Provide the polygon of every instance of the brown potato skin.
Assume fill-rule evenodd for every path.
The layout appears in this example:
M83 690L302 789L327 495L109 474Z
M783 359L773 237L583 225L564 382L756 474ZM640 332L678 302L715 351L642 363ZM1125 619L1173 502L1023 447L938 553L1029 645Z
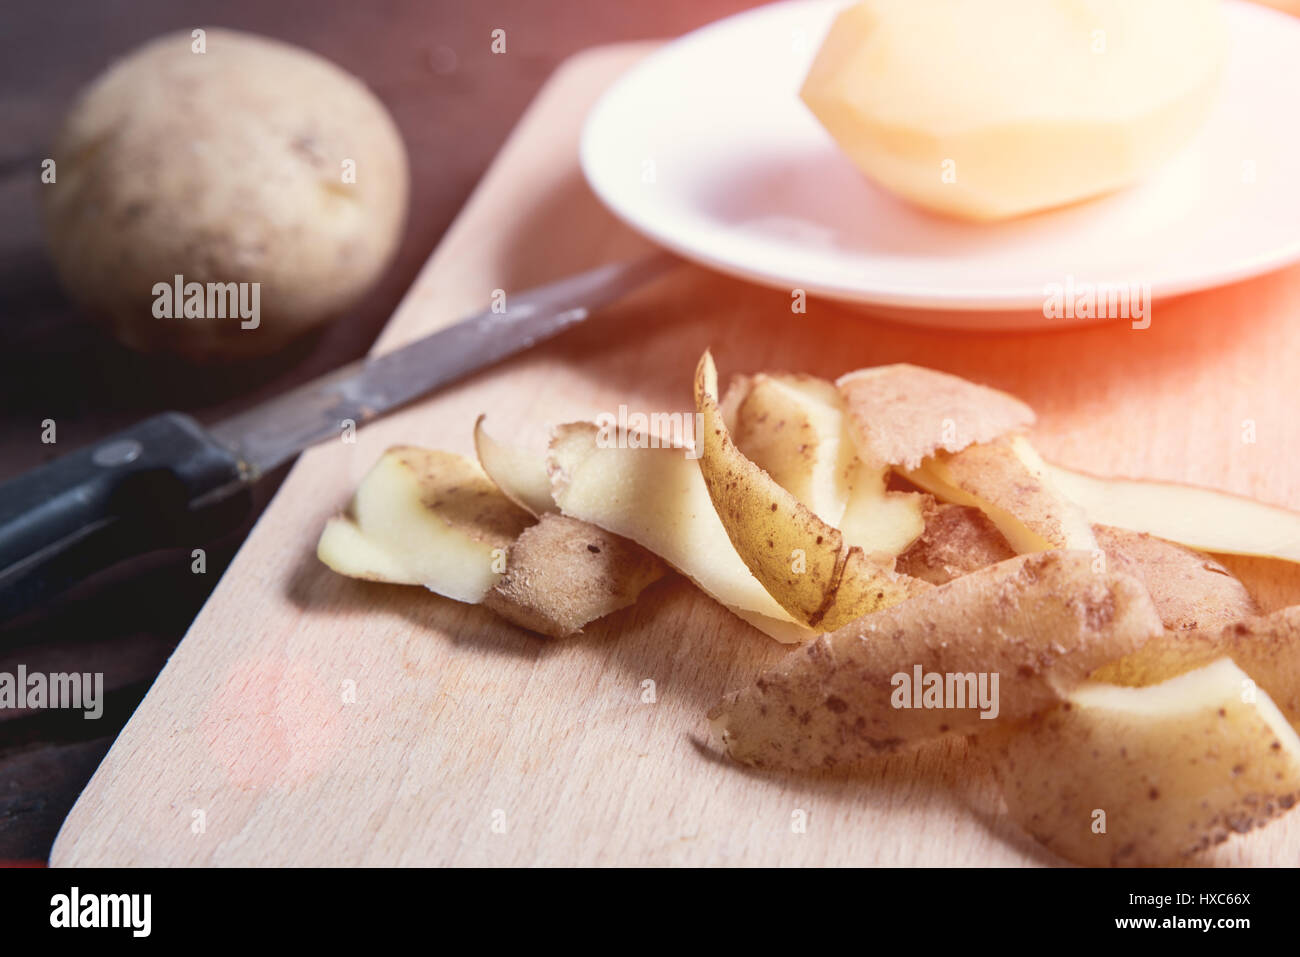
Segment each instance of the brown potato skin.
M1175 631L1202 629L1217 629L1236 621L1259 614L1259 607L1244 585L1221 564L1206 554L1146 534L1103 525L1094 525L1093 530L1099 545L1117 570L1134 576L1147 585L1166 628Z
M651 553L628 540L578 520L548 512L535 525L525 530L507 551L507 568L501 580L485 597L484 604L509 621L545 636L560 638L579 633L586 624L634 603L643 590L667 572L665 564Z
M978 508L938 502L928 495L924 513L925 531L897 560L897 571L939 586L962 576L1013 557L1015 553L995 525Z
M892 677L920 665L926 673L996 673L999 677L1000 721L1013 721L1053 706L1103 662L1135 650L1162 628L1150 598L1138 581L1120 573L1094 570L1094 556L1088 551L1053 551L1020 556L960 578L818 638L744 690L730 694L709 714L730 755L756 767L829 768L851 764L950 734L974 734L999 722L980 718L978 710L895 708L891 703Z
M1108 563L1116 570L1138 579L1148 588L1165 628L1173 631L1212 630L1258 614L1259 607L1244 585L1216 560L1203 553L1142 533L1096 524L1092 529ZM925 533L898 558L897 571L939 585L1014 555L1004 536L979 509L936 502L927 505Z
M1012 395L936 370L905 363L858 370L841 376L836 383L844 399L853 439L860 458L871 468L900 466L907 469L917 469L924 459L940 451L957 452L974 443L989 442L1005 434L1029 427L1036 419L1030 407Z
M973 745L990 760L1012 818L1047 848L1075 863L1090 866L1159 866L1185 860L1236 835L1261 827L1294 807L1300 797L1300 740L1280 719L1264 691L1248 701L1242 694L1245 673L1222 656L1201 672L1220 676L1205 698L1189 687L1172 692L1180 707L1171 713L1090 705L1078 697L1027 721L972 738ZM1104 815L1104 830L1096 829L1099 813ZM1158 696L1162 689L1144 688L1140 690Z

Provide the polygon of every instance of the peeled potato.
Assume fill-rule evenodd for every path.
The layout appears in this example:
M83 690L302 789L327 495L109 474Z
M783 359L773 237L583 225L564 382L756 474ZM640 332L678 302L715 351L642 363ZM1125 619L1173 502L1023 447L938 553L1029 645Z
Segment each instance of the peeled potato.
M1146 533L1204 551L1273 557L1300 563L1300 513L1219 491L1171 482L1095 477L1045 462L1046 473L1052 484L1083 508L1092 522Z
M1242 694L1249 683L1248 675L1226 658L1158 685L1133 689L1094 683L1077 688L1064 704L1022 727L976 739L980 747L990 747L1010 816L1048 848L1074 862L1087 865L1140 866L1171 864L1259 826L1294 806L1300 794L1300 739L1265 691Z
M1216 0L865 0L838 15L805 81L801 97L845 152L868 176L893 192L925 208L975 221L1000 220L1089 198L1124 187L1146 176L1192 136L1211 107L1225 60L1227 31Z
M711 355L706 351L697 367L695 382L696 409L702 418L700 471L717 514L738 554L759 582L795 620L816 629L831 630L865 614L905 600L929 585L894 573L891 558L886 565L866 555L860 547L845 547L841 532L823 521L738 450L728 432L717 401L717 376Z
M1009 394L945 373L904 363L862 369L845 374L836 383L843 397L857 455L866 466L878 469L893 467L916 469L923 460L941 451L957 452L972 444L989 441L1031 425L1035 419L1032 409Z
M336 572L354 577L404 584L420 584L441 595L466 603L479 603L501 577L508 547L533 521L531 516L508 500L473 461L454 453L403 446L389 449L360 483L346 514L329 520L318 545L318 558Z
M1091 553L1055 551L1017 557L965 576L819 638L742 691L730 694L709 715L730 756L759 767L814 768L850 764L949 734L977 733L996 721L1014 720L1055 705L1102 663L1135 650L1162 628L1149 597L1139 583L1124 574L1094 571ZM963 680L984 674L992 692L992 712L944 701L937 707L902 707L898 695L903 682L916 672Z
M1097 549L1097 543L1084 510L1056 487L1047 473L1045 464L1023 436L1007 436L991 442L972 445L956 453L938 455L924 462L921 467L904 473L908 479L946 502L981 508L1019 554L1053 548Z

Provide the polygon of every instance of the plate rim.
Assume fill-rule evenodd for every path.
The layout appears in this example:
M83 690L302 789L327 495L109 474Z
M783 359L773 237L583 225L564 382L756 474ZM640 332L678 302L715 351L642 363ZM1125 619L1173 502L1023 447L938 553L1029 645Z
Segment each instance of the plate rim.
M635 232L684 258L731 276L776 289L798 288L811 295L847 302L902 310L982 313L1037 312L1043 308L1044 284L1003 287L994 293L955 286L921 291L912 286L906 288L879 286L870 290L854 284L816 281L771 273L682 240L677 233L629 212L602 182L593 155L599 119L624 89L689 42L697 42L710 33L733 27L736 21L772 16L775 9L847 8L857 0L778 0L715 20L663 44L633 65L601 93L584 118L578 149L579 165L589 189L609 212ZM1190 273L1182 278L1151 280L1151 300L1163 300L1226 286L1274 272L1300 262L1300 229L1294 239L1263 254L1210 273ZM1300 30L1300 21L1282 11L1247 0L1224 0L1225 14L1287 22L1287 29Z

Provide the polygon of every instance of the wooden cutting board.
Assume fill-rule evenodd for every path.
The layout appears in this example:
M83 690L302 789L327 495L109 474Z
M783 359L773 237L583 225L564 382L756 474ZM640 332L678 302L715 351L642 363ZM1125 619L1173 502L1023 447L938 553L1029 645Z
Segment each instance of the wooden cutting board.
M791 296L686 267L563 338L361 430L354 443L331 442L303 456L67 819L50 858L54 865L1036 864L1056 861L1010 823L987 773L956 742L835 776L756 773L722 759L707 734L706 711L724 692L748 682L785 651L676 578L655 585L637 605L564 642L544 640L424 590L353 582L326 571L313 556L319 530L386 446L407 442L470 452L474 417L485 410L492 432L542 450L548 425L609 410L690 410L690 374L702 349L712 346L722 373L782 367L830 376L861 366L905 360L951 371L1018 394L1040 413L1035 441L1050 459L1094 471L1196 482L1300 509L1300 436L1294 399L1300 372L1300 268L1156 307L1151 328L1137 332L1124 323L1030 334L958 334L887 324L854 309L813 299L804 315L792 314ZM568 62L539 94L376 346L386 351L486 305L495 289L515 290L645 250L646 245L604 211L585 187L575 160L581 120L598 93L650 48L639 45L595 49ZM1300 861L1300 813L1250 837L1229 842L1206 861L1291 865ZM1279 562L1233 561L1271 606L1300 600L1300 579Z

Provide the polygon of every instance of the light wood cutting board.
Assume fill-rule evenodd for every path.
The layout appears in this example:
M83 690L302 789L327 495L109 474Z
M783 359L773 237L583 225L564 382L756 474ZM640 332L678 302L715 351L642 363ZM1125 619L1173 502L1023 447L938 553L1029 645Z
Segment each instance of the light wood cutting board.
M316 535L387 445L408 442L469 452L473 418L483 410L494 433L542 449L548 424L612 410L690 410L690 374L702 349L712 346L724 378L731 372L782 367L830 376L865 365L907 360L955 372L1023 396L1041 416L1034 438L1050 459L1099 472L1192 481L1300 509L1300 439L1295 398L1300 376L1300 269L1156 307L1152 328L1138 332L1123 324L1032 334L963 335L887 324L833 303L812 299L806 315L791 314L791 295L687 267L555 342L361 430L354 443L332 442L303 456L69 816L51 854L54 865L1037 864L1055 861L1009 823L987 774L958 743L890 759L858 773L827 776L761 775L723 760L708 739L705 712L720 696L778 660L785 651L676 579L658 584L634 607L567 641L547 641L425 591L355 582L330 574L313 558ZM516 290L646 249L587 192L575 160L580 123L594 97L650 47L639 45L596 49L567 62L538 97L414 286L377 347L386 351L486 305L495 289ZM1296 864L1300 859L1300 813L1214 851L1207 863ZM1235 561L1271 607L1300 600L1300 579L1279 563Z

